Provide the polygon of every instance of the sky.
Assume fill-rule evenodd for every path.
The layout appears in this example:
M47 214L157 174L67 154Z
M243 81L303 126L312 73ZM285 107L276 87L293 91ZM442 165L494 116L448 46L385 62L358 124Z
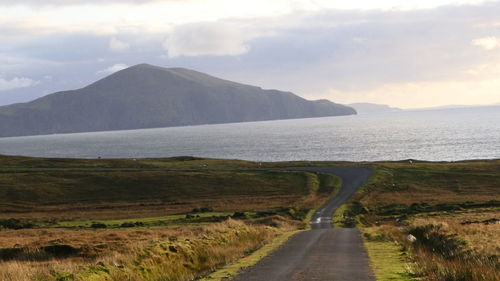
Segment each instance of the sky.
M365 0L338 1L316 0L162 0L0 0L0 105L29 101L54 92L81 88L112 73L136 64L145 63L166 67L184 67L204 72L225 79L266 88L289 91L308 99L326 99L345 104L360 102L380 103L402 108L417 108L450 105L500 104L500 1L402 0L369 1Z

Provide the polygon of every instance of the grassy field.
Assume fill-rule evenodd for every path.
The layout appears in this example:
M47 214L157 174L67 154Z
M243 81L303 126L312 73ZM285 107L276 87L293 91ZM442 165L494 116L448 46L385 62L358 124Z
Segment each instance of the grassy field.
M384 251L383 247L377 250L378 243L387 243L398 246L400 254L409 253L399 260L399 267L407 267L408 278L419 278L423 280L441 281L452 280L500 280L500 263L499 259L500 247L498 240L500 233L500 161L472 161L452 163L434 163L411 161L373 164L377 170L376 175L352 201L344 207L344 213L348 215L344 221L357 221L365 233L365 239L374 261L382 266L387 259L382 255L377 259L378 254ZM386 269L397 264L397 260L386 265ZM379 280L392 280L385 277ZM402 278L393 280L407 280Z
M277 168L295 166L350 165L354 163L306 162L265 163L185 157L162 159L49 159L0 156L0 280L12 281L29 280L51 281L70 280L188 280L205 276L209 280L221 280L237 271L239 267L254 263L293 232L308 227L304 222L311 210L332 196L339 188L340 180L334 176L304 172L288 172ZM481 281L499 280L500 224L500 160L447 163L434 163L414 161L367 163L355 163L375 168L376 174L351 201L338 210L334 217L336 226L359 226L364 234L365 244L378 280Z
M0 264L0 280L41 280L45 281L60 280L145 280L188 280L205 275L229 263L236 261L268 243L281 234L296 229L296 225L290 224L284 219L276 217L272 219L274 227L231 219L199 227L185 226L169 229L158 228L120 229L95 231L89 230L57 229L29 229L0 231L2 244L22 243L27 245L3 248L0 256L3 260Z
M316 180L313 174L298 172L241 170L173 170L154 168L139 168L131 170L104 168L54 168L43 170L36 166L32 168L10 168L6 170L0 170L0 217L18 216L23 217L57 218L70 216L112 218L120 217L127 218L133 213L143 216L157 216L184 213L196 208L209 207L218 211L253 210L263 206L270 208L288 207L304 196L310 193Z
M311 209L317 207L334 194L339 188L340 180L334 176L304 172L269 169L279 167L284 164L258 163L233 160L202 159L187 157L163 159L49 159L0 156L0 280L10 281L27 280L191 280L213 272L248 255L263 246L264 253L295 231L306 228L304 221ZM255 261L264 254L256 252L243 266Z

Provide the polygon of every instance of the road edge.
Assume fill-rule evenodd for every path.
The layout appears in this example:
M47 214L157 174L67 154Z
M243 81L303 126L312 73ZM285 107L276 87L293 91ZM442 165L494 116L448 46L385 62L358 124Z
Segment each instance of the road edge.
M260 248L251 254L242 258L235 262L231 264L226 265L221 268L202 278L198 281L220 281L227 280L237 275L241 270L245 268L250 267L256 264L261 260L273 252L289 240L294 235L307 230L308 229L303 229L286 232L281 234L275 238L269 243Z

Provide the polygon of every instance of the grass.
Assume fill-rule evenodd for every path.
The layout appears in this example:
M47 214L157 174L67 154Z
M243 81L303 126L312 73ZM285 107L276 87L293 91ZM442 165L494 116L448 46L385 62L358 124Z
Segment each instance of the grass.
M334 227L345 227L344 220L344 215L348 210L348 204L343 204L336 210L332 217Z
M389 281L393 280L400 281L415 281L420 280L408 272L408 260L402 256L401 247L393 242L383 241L373 241L365 239L364 244L370 259L371 266L378 281Z
M50 205L83 203L99 201L110 202L117 202L121 201L134 202L159 198L166 201L185 200L192 197L227 196L241 196L252 195L256 193L269 196L287 193L302 195L309 191L304 189L304 184L307 179L302 172L261 171L254 172L222 171L151 171L147 170L137 171L68 171L0 173L0 186L2 186L0 197L0 203L8 204L17 203L27 203L45 205Z
M154 169L210 169L242 167L251 168L255 168L259 167L259 163L237 160L211 159L192 157L153 158L127 159L82 159L60 158L41 158L18 156L4 156L0 155L0 169L5 170L24 170L37 169L41 170L60 169Z
M65 220L52 222L50 221L37 225L38 227L67 228L85 227L89 228L93 223L100 223L112 228L117 228L126 223L140 223L141 226L147 227L167 225L167 223L179 223L196 222L207 218L229 216L234 213L228 212L208 212L206 213L201 213L193 215L195 217L191 219L187 219L185 214L174 215L155 217L136 218L120 219L90 219L82 220L78 219L72 220Z
M293 166L348 165L353 163L313 162L265 163L185 157L162 159L50 159L0 156L0 219L17 218L20 225L36 228L19 230L0 229L0 257L5 260L0 264L0 280L41 280L190 280L211 274L212 280L221 280L236 273L241 267L252 265L299 229L304 229L309 214L338 190L341 181L336 177L305 172L288 172L274 168ZM355 197L336 212L334 222L341 226L362 225L367 249L378 280L481 281L498 280L500 264L498 260L500 224L495 223L500 212L500 160L442 163L413 161L366 163L356 163L376 168L376 173ZM92 223L104 223L107 229L90 229ZM209 212L192 214L193 209L204 208ZM414 244L408 241L408 233L418 238ZM239 220L227 219L231 214L238 214ZM122 223L141 223L125 228Z
M285 232L277 237L272 241L250 255L241 259L234 263L226 266L212 273L201 279L201 281L207 281L211 280L216 281L220 281L227 280L236 275L244 268L253 266L263 258L271 253L288 240L292 236L305 229ZM307 206L308 202L311 206L319 207L325 200L334 196L340 191L342 180L338 177L327 174L319 174L317 179L311 178L309 185L311 190L322 195L320 200L313 198L304 199L300 204ZM315 211L313 207L304 215L302 220L307 223L307 229L310 229L310 224L308 223Z
M220 276L255 263L300 229L305 229L308 225L303 222L313 210L338 191L341 181L335 176L296 171L291 172L266 168L282 167L284 163L259 163L231 160L204 159L188 157L160 159L51 159L0 156L0 225L7 227L14 225L25 228L17 230L0 228L0 280L12 281L23 280L56 281L63 280L189 280L207 275ZM93 225L104 225L107 227L92 229Z
M469 202L484 203L493 200L498 200L498 189L500 185L500 161L443 163L381 163L379 167L379 179L377 185L373 185L369 196L365 197L365 203L379 209L391 204L400 204L408 206L414 203L426 203L432 205L451 203L462 203Z
M66 242L71 243L71 247L78 249L80 254L70 259L53 259L35 251L27 251L24 255L32 258L29 262L17 259L1 262L0 267L0 280L10 281L25 280L27 276L31 276L31 280L138 280L191 280L211 272L217 268L237 260L252 252L266 244L282 233L290 231L294 227L283 220L276 217L277 226L271 227L260 224L247 224L240 221L230 220L201 227L185 228L174 230L150 230L104 231L96 233L68 230L64 232Z
M416 215L412 220L412 226L437 225L441 225L447 231L455 234L463 238L473 250L486 256L491 256L498 255L500 252L500 229L498 222L487 222L490 221L499 220L500 209L496 208L485 208L474 210L465 210L460 212L448 213L426 214Z
M221 281L229 279L234 276L238 274L241 269L253 266L263 258L267 256L288 240L288 239L302 230L295 230L293 231L285 232L274 239L274 240L248 256L241 259L234 263L228 265L204 277L199 281Z
M261 207L276 208L289 206L311 192L308 182L312 175L302 172L266 171L231 171L221 170L199 171L161 170L144 170L124 171L95 169L86 171L74 170L62 170L23 172L12 171L0 173L0 218L17 217L34 217L51 219L56 218L65 219L78 217L109 218L121 217L128 218L134 213L140 217L169 215L189 212L193 209L208 206L218 211L232 211L236 210L251 211Z
M356 194L351 203L338 212L350 212L356 215L356 221L361 223L368 236L375 239L367 239L366 245L379 280L390 280L392 274L408 274L406 278L412 278L414 273L421 280L444 281L453 280L482 281L499 280L500 263L498 258L499 246L497 237L500 233L500 224L495 223L500 212L500 160L472 161L449 163L437 163L413 161L372 163L376 170L376 174L360 193ZM403 268L395 259L390 262L391 258L397 258L396 250L401 254L408 252L407 266ZM407 234L413 234L418 240L414 243L408 242ZM353 207L362 208L364 212L356 212Z

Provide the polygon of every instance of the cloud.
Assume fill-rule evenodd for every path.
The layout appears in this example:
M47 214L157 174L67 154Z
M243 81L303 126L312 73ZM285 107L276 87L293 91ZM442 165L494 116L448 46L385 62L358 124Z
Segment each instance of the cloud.
M452 104L477 105L491 105L496 103L500 98L500 79L487 79L478 81L450 81L420 82L402 83L386 84L368 91L350 92L346 92L331 90L327 97L338 102L347 104L357 102L369 102L387 104L403 108L418 108L449 105ZM309 97L312 98L325 98L325 95L320 97Z
M118 71L122 70L128 67L126 64L120 63L119 64L115 64L107 68L97 71L97 74L111 74Z
M110 39L109 45L109 49L114 52L122 52L128 50L130 46L128 43L121 41L114 37Z
M204 55L223 56L231 56L240 55L248 52L250 48L248 42L253 36L247 31L234 25L221 23L197 23L178 26L169 34L163 45L167 51L170 58L182 56L200 56Z
M287 8L316 9L329 9L327 8L341 9L428 9L446 5L480 4L486 0L438 0L404 0L406 1L396 0L373 1L365 0L337 1L325 0L314 0L316 1L304 0L272 1L264 0L255 0L251 1L251 5L248 5L245 0L222 0L200 1L178 0L42 0L0 0L0 6L13 6L26 5L38 7L41 6L64 6L98 4L142 4L158 2L174 3L183 2L194 2L194 5L204 5L198 2L209 2L210 6L215 6L219 9L232 5L236 6L240 6L240 9L248 9L257 6L263 9L267 7L269 9L278 7L282 10Z
M126 3L136 4L140 4L159 1L160 0L46 0L42 1L38 0L18 0L14 1L6 0L0 0L0 6L17 6L21 5L38 6L65 6L87 4L91 3L100 4Z
M500 47L500 39L492 36L490 37L486 37L473 40L472 43L473 45L481 47L485 49L486 50L492 50Z
M203 1L204 6L194 9L183 1L173 1L167 6L160 1L156 4L134 6L130 5L104 5L74 6L63 9L33 9L33 15L19 16L13 11L0 16L0 75L7 77L30 77L44 82L33 88L25 88L11 91L18 101L21 93L40 95L48 87L50 92L78 88L95 81L97 69L99 74L108 74L128 66L144 62L168 67L176 66L194 69L230 80L270 88L288 90L303 95L337 99L329 90L342 93L342 99L369 97L371 102L377 100L368 93L375 92L381 102L398 100L394 98L383 99L383 87L387 85L399 85L390 89L395 95L406 99L404 91L410 91L431 102L438 99L433 98L438 92L425 91L425 86L456 81L470 82L484 80L485 75L493 75L499 72L482 70L492 68L491 63L500 59L500 53L495 51L480 51L484 46L474 44L473 39L500 38L500 31L497 26L500 2L469 6L450 6L421 10L346 10L324 9L315 10L273 9L269 14L252 9L254 1L247 2L251 12L233 13L225 9L218 14L213 12L221 2ZM445 87L443 95L451 98L454 87ZM55 78L50 84L42 79L47 73ZM112 46L122 50L129 48L126 52L111 52ZM17 58L5 64L4 56ZM497 87L496 83L482 84ZM266 1L272 5L279 1Z
M1 78L0 76L0 91L4 91L22 88L30 87L37 84L39 82L29 78L21 77L15 77L9 80L10 79Z

